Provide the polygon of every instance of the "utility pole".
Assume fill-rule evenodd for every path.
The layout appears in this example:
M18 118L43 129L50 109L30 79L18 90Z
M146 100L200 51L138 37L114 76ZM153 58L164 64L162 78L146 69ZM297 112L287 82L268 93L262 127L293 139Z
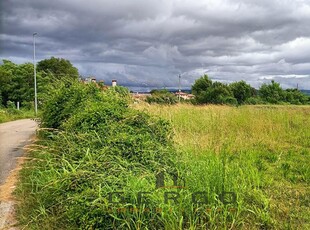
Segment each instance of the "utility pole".
M179 94L178 97L180 103L180 99L181 87L181 76L179 73L179 83L178 87L179 89L178 90Z
M37 116L37 89L36 74L36 67L35 52L35 37L37 34L38 33L33 33L33 58L34 74L34 85L35 99L34 97L35 101L35 116Z

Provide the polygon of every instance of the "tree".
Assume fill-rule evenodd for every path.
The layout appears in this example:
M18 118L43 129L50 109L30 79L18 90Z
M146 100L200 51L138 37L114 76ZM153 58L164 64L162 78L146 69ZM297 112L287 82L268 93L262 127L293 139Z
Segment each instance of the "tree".
M232 91L229 86L220 82L216 82L212 83L212 82L206 74L195 81L194 85L192 85L192 92L195 96L195 102L199 104L211 103L216 104L237 104L237 100L235 99L233 94Z
M309 100L310 97L306 95L297 89L286 89L284 93L285 93L285 101L290 103L291 104L306 104L310 101Z
M3 106L2 94L0 90L0 92L0 110Z
M54 78L58 79L67 78L78 79L79 75L77 68L72 65L70 61L62 58L58 58L52 57L49 59L45 59L37 63L37 70L44 73L42 77L46 77L50 73Z
M13 88L13 92L11 95L10 100L15 102L15 103L19 101L22 105L25 102L29 102L33 100L34 96L34 83L33 68L33 64L31 63L24 63L26 64L21 64L16 66L16 71L13 76L12 86Z
M233 97L233 94L229 86L220 82L214 82L208 89L205 94L205 103L222 104L237 104L237 100Z
M34 92L33 87L33 66L31 63L27 63L19 65L15 64L12 62L7 60L3 60L3 64L0 67L0 88L3 106L7 106L7 101L11 101L15 103L20 101L21 105L25 103L32 101Z
M285 101L285 95L284 90L279 86L281 85L273 80L272 79L271 84L267 84L265 83L260 87L259 92L259 96L265 101L269 103L276 104L280 103L281 101Z
M11 68L15 68L15 64L7 60L3 60L3 64L0 67L0 89L2 101L2 103L5 107L7 105L7 101L9 100L12 89L13 72Z
M212 82L208 77L206 74L195 81L194 85L192 87L192 92L195 96L195 99L196 103L201 104L209 103L218 104L237 104L237 100L233 97L233 94L229 86L220 82L216 82L212 83Z
M195 101L196 99L197 103L206 103L205 98L205 94L208 89L212 86L212 82L206 74L204 75L195 81L195 82L192 86L192 92L195 96Z
M229 85L234 97L235 98L236 98L239 104L243 104L246 100L252 96L254 96L253 92L255 91L255 89L253 90L253 87L252 87L244 81L238 81L240 82L236 82L232 83Z
M34 96L34 84L33 65L32 63L16 64L8 60L3 60L0 66L0 96L2 105L7 106L9 101L15 104L20 101L21 106L25 106L30 107L33 102ZM76 68L71 65L70 61L64 59L60 59L52 57L51 59L42 60L38 65L37 72L37 80L38 98L42 104L44 98L48 97L49 88L52 82L56 82L57 85L60 81L58 80L71 82L73 79L78 79L78 72Z

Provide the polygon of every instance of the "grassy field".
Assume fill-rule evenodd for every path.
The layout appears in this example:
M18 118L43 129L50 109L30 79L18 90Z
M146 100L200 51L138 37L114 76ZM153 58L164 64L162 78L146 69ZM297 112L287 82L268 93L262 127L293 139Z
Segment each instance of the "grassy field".
M181 153L179 157L192 171L198 177L207 177L212 175L212 168L209 164L216 161L216 156L225 156L227 180L231 182L230 186L238 195L238 212L233 218L235 223L226 227L249 229L310 229L310 192L309 188L310 178L310 106L243 106L239 107L219 106L199 106L185 105L165 106L142 104L137 104L135 108L146 111L151 114L167 119L173 124L175 145ZM211 178L204 178L199 181L208 181L210 186L215 183Z

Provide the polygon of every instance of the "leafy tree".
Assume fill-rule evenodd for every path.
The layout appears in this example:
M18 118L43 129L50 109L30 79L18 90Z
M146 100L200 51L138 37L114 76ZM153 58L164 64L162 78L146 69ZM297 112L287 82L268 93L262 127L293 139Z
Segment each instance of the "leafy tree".
M27 63L19 65L15 64L12 62L7 60L3 60L3 64L0 67L0 88L2 100L3 105L7 106L8 101L11 101L15 103L19 101L22 105L23 103L31 101L33 97L33 66L31 63Z
M0 66L0 90L1 104L7 107L8 101L12 101L14 103L20 102L22 106L26 106L30 108L34 98L34 88L33 65L32 63L27 63L18 65L8 60L3 60ZM77 79L78 75L77 68L73 67L70 61L64 59L60 59L52 57L51 59L42 60L38 65L37 72L37 80L38 100L42 103L44 99L48 97L49 86L53 83L59 84L59 80L63 81L68 80Z
M45 76L51 77L52 76L57 79L67 78L78 79L79 75L77 68L73 66L71 62L68 60L62 58L58 58L52 57L49 59L45 59L37 63L37 70L42 72L44 73L43 77L47 77ZM50 75L48 76L48 74L52 74Z
M220 82L216 82L212 83L212 82L208 77L206 74L195 81L194 85L192 87L192 92L195 96L195 99L196 103L201 104L209 103L218 104L237 104L237 100L233 97L233 93L229 86Z
M259 96L265 101L269 103L276 104L280 103L281 101L285 101L285 95L284 90L279 86L281 85L273 80L272 79L271 84L267 84L265 83L260 87L259 92Z
M235 82L229 85L234 97L238 102L239 104L243 104L246 100L252 96L254 96L254 92L253 87L252 87L244 81L238 81L240 82Z
M246 104L253 105L260 104L264 104L265 102L258 96L252 96L254 97L250 97L246 99L244 103Z
M229 86L220 82L214 82L211 87L209 87L205 94L205 103L222 104L237 104L237 100L233 97L233 94Z
M3 107L2 94L0 90L0 109Z
M206 74L205 75L196 80L194 84L192 86L192 92L195 96L195 101L196 99L197 103L206 103L205 98L205 94L208 89L212 86L212 82Z
M306 104L310 101L309 100L310 97L306 95L297 89L286 89L284 93L285 97L285 101L290 103L291 104Z
M7 60L3 60L3 64L0 67L0 89L2 100L3 105L7 106L7 102L10 98L10 95L12 91L12 84L13 76L11 68L9 68L9 66L15 68L14 63L11 62Z
M14 70L16 71L13 76L13 85L12 83L13 88L13 92L10 98L10 100L14 101L15 103L18 101L22 103L32 101L34 97L34 83L33 68L33 64L29 63L24 63L26 64L17 65L16 69Z

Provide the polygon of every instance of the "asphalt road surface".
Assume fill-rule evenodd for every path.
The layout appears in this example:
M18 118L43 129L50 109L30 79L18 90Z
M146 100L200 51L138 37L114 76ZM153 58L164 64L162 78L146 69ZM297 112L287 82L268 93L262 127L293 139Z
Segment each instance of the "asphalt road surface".
M37 126L36 122L32 120L28 119L22 119L24 120L19 120L0 124L0 229L11 230L15 230L19 229L13 226L15 222L14 213L14 201L6 198L6 195L11 193L12 187L11 181L7 178L9 177L11 171L17 166L17 157L23 156L23 147L29 143L30 143L31 138L35 133Z
M19 120L0 124L0 186L4 183L11 170L15 168L17 160L16 158L22 156L23 152L22 148L30 142L30 138L34 135L38 124L34 121L29 119L22 119L24 120Z

